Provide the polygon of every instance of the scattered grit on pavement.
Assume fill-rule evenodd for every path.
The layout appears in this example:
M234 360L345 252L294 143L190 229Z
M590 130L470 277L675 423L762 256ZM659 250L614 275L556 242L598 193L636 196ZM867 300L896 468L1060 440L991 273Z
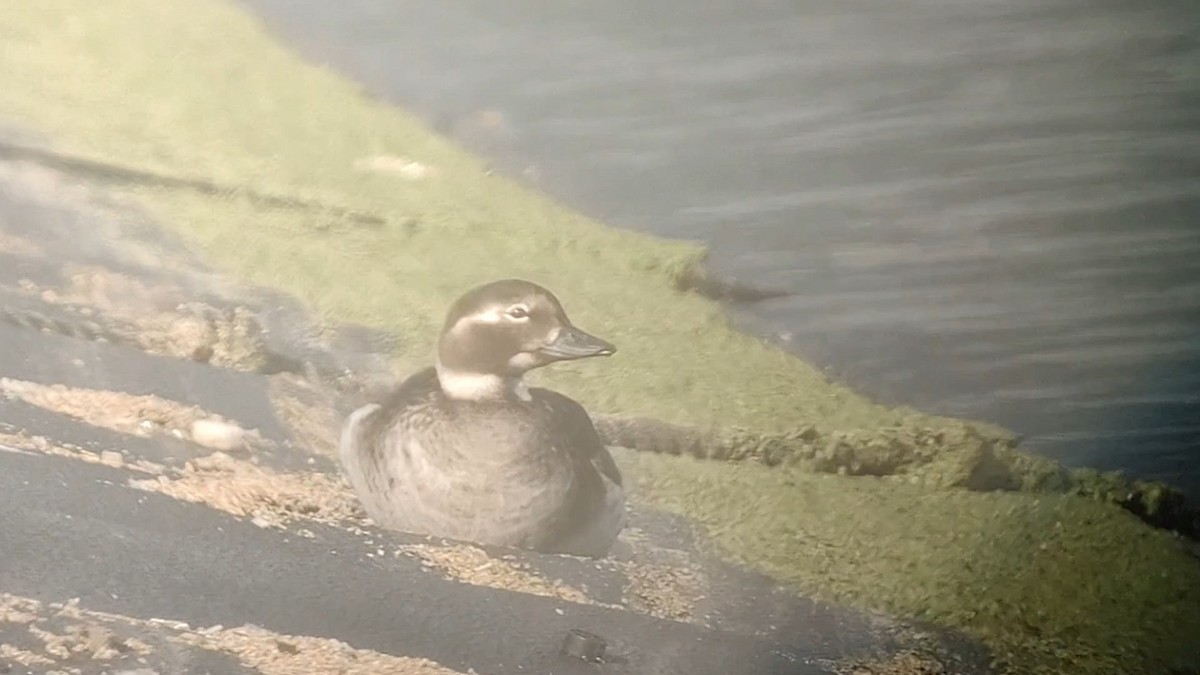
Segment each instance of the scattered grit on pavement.
M985 651L955 636L797 597L761 577L718 561L686 523L633 501L632 523L612 557L599 561L501 550L380 531L365 517L335 464L334 441L342 416L392 376L387 360L374 346L388 339L361 328L317 328L297 303L272 291L244 288L212 274L131 208L44 167L20 161L0 163L0 554L0 673L532 673L987 673ZM594 632L607 643L603 663L588 663L560 654L559 647L571 628Z

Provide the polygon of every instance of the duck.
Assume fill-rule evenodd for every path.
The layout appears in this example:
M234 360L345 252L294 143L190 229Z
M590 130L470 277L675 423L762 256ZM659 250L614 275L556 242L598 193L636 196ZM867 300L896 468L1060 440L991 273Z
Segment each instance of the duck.
M362 406L349 414L339 436L339 455L344 472L369 518L384 529L480 544L594 558L607 555L626 523L626 499L622 475L584 407L563 393L527 385L523 378L529 371L559 362L614 355L616 346L573 325L556 295L538 284L520 279L502 279L471 288L450 306L437 341L434 364L410 375L381 401Z

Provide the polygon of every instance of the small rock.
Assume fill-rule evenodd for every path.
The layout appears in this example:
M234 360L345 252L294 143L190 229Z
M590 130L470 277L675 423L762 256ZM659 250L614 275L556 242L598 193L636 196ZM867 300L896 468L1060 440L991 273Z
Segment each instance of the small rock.
M191 627L188 623L179 621L156 618L152 618L148 620L153 623L162 625L177 631L190 631Z
M124 465L124 458L119 452L111 451L102 451L99 456L100 463L112 467L119 468Z
M580 629L571 629L564 639L560 650L562 654L590 662L597 663L603 661L606 644L604 639L597 635Z
M296 644L282 640L276 638L276 647L281 653L294 655L299 653L299 648Z
M422 163L403 157L383 155L362 159L355 163L355 169L382 172L395 173L409 180L417 180L425 177L431 173L431 169Z
M229 451L244 448L246 430L234 424L210 420L197 420L191 426L190 433L193 441L204 446L223 451Z
M205 470L213 471L232 470L236 463L232 457L222 451L218 451L204 457L199 457L194 460L189 460L188 471Z

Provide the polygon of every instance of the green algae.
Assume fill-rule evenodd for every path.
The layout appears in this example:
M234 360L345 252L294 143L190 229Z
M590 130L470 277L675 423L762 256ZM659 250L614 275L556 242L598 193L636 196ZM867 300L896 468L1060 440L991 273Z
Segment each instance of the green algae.
M576 322L618 344L621 352L602 367L568 366L544 373L547 383L568 389L595 409L646 414L669 420L783 429L808 421L835 428L873 429L893 413L833 384L810 366L733 329L717 303L674 287L694 270L704 251L694 245L604 228L487 170L479 161L437 136L403 112L372 101L335 74L300 62L235 7L216 0L194 3L122 0L105 6L59 1L9 6L0 20L5 46L0 114L46 133L63 153L170 179L123 185L222 271L293 292L332 320L357 322L393 330L404 342L406 360L426 360L448 304L468 287L497 277L519 276L543 283L560 295ZM429 167L430 175L419 180L359 168L364 159L400 156ZM289 199L313 208L282 208L278 204ZM345 215L352 212L380 219L374 224ZM215 195L187 184L216 185Z
M747 463L727 464L620 451L617 458L642 493L655 504L697 520L723 552L815 595L956 627L985 640L1006 672L1028 673L1158 673L1191 666L1200 625L1200 567L1177 536L1150 528L1112 505L1073 495L929 490L893 478L841 477Z
M603 438L612 445L663 454L733 461L754 461L767 466L783 466L807 472L855 476L890 476L931 489L962 488L973 491L998 491L1074 494L1121 507L1150 524L1194 538L1200 537L1200 513L1179 490L1163 483L1132 479L1116 471L1102 472L1087 468L1069 469L1052 460L1017 451L1018 438L1002 430L964 421L944 420L935 427L919 416L905 418L899 424L866 432L842 431L823 432L812 424L780 433L741 428L711 430L677 425L650 418L597 415L594 420Z
M1013 672L1157 672L1173 663L1196 618L1197 567L1168 535L1150 530L1110 505L1130 500L1130 482L1111 475L1072 471L1016 451L1010 434L986 426L875 405L802 362L733 329L718 304L686 289L705 289L702 248L605 228L499 175L399 110L375 102L336 74L301 62L234 5L223 0L116 0L105 3L49 0L9 4L1 14L0 115L54 138L54 150L105 168L88 174L136 200L225 273L296 294L331 322L357 322L386 329L398 336L397 367L406 369L427 361L445 309L465 288L496 277L519 276L543 283L559 294L576 323L618 344L620 353L603 363L566 364L538 374L543 383L563 389L598 411L648 416L719 433L731 458L760 460L777 468L624 454L623 461L654 502L698 519L726 553L813 592L963 628L993 645ZM429 168L421 179L361 167L374 157L402 158ZM1175 498L1164 487L1141 485L1138 505L1169 513ZM1056 494L994 494L994 489Z
M680 289L701 285L704 250L698 246L607 228L487 170L481 162L430 131L404 112L376 102L333 73L304 63L278 44L255 21L227 1L121 0L103 5L55 0L9 6L0 18L5 51L1 65L0 114L48 135L58 151L107 167L123 177L119 185L224 272L294 293L331 321L361 323L393 331L401 344L397 364L406 368L427 361L448 304L472 284L513 275L544 283L559 295L576 322L618 344L619 354L602 364L568 364L536 374L547 384L566 389L594 410L640 415L686 424L783 432L812 425L826 433L847 432L860 439L901 424L941 427L952 420L885 408L853 393L809 365L734 329L717 302ZM364 159L402 157L430 168L423 179L363 168Z

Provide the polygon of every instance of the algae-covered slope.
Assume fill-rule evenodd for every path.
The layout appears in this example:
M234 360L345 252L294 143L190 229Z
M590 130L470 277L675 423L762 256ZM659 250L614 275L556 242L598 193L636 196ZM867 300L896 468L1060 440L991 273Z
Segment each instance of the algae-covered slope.
M722 550L808 592L956 627L985 640L1007 673L1195 673L1200 627L1200 566L1179 537L1150 528L1110 505L1077 496L926 490L890 479L837 477L751 464L725 465L622 451L617 458L653 503L696 519Z
M715 302L675 290L676 280L693 275L700 248L602 227L497 175L399 110L372 101L338 76L298 60L228 0L46 0L8 3L0 14L0 116L43 133L88 177L114 184L227 273L297 294L331 320L367 323L395 331L402 367L426 361L446 306L467 287L497 277L520 276L544 283L560 295L577 324L618 344L619 354L601 364L566 365L540 375L600 412L632 413L695 426L741 427L753 431L739 449L791 447L794 461L776 469L628 455L625 463L655 501L698 518L728 553L806 588L966 628L1007 654L1015 672L1073 664L1081 672L1160 672L1200 629L1196 611L1197 567L1168 535L1148 529L1114 507L1071 497L973 493L946 486L1034 488L1025 478L1059 478L1059 470L1012 454L1000 432L968 430L962 422L881 407L832 382L808 365L733 330ZM814 476L799 469L870 473L886 465L903 480ZM978 471L981 457L1001 458L1000 483Z
M216 185L218 197L184 184L147 180L126 183L157 216L203 250L218 267L266 285L291 289L329 317L391 328L405 341L403 357L424 361L448 303L468 286L499 277L520 276L546 284L562 297L577 323L617 343L621 352L602 367L561 367L544 376L601 410L639 412L670 420L787 429L809 420L834 428L872 428L897 420L892 413L830 383L812 367L733 330L715 302L674 290L672 280L701 256L697 247L604 228L502 177L489 175L478 161L437 137L404 112L370 101L352 85L325 70L304 64L268 37L258 23L225 2L129 1L95 3L52 1L8 5L0 19L4 51L0 113L48 134L63 152L138 171ZM428 167L423 177L388 169L383 157Z

